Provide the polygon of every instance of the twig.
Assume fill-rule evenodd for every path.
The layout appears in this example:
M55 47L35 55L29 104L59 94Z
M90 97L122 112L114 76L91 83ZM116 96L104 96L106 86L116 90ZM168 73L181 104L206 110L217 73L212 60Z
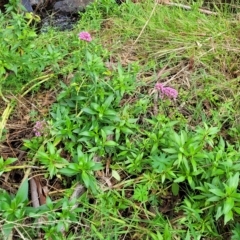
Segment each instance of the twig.
M31 198L33 207L36 208L40 206L39 201L37 189L37 186L34 178L32 178L31 177L30 182Z
M38 179L35 177L34 177L30 179L30 184L31 196L32 204L34 208L38 208L40 205L44 205L43 204L41 201L41 195L39 193L39 179ZM38 220L39 227L47 220L46 217L42 216L40 216ZM38 234L38 238L41 239L41 231L39 231Z
M83 185L78 183L76 186L74 191L71 197L70 196L70 201L73 201L71 200L76 199L80 197L86 190L86 189ZM78 207L78 206L77 202L72 208L72 210Z
M157 116L159 111L158 110L158 103L159 95L157 91L154 92L154 96L153 100L154 98L153 112L154 116Z
M14 108L14 102L12 101L8 103L7 106L4 111L1 118L0 125L0 140L2 139L3 131L6 125L8 119L10 115Z
M134 42L132 46L134 46L137 42L143 33L149 22L153 15L153 13L154 13L156 8L158 4L158 0L157 2L156 0L153 8L151 12L149 17L141 30L137 38Z
M188 10L192 10L192 7L187 5L177 3L167 2L160 2L160 4L162 4L170 6L182 8ZM199 8L199 10L198 8L199 12L209 15L218 15L218 13L210 11L211 10L207 10L205 9Z
M26 240L26 239L19 229L15 226L14 228L18 233L20 236L22 240Z
M164 85L165 85L175 79L181 72L185 71L188 67L188 65L184 67L178 72L174 75L168 80L165 82L164 81Z

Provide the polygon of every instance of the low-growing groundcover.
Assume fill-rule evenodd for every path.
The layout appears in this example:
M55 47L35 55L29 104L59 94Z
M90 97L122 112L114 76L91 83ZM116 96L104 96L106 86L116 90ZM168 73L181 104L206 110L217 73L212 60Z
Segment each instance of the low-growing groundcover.
M1 15L0 75L1 82L0 163L0 219L1 239L186 239L240 239L239 215L240 211L239 176L240 164L240 107L239 103L240 61L239 35L240 29L238 7L232 13L227 6L211 9L218 14L204 14L199 11L200 3L192 3L192 10L187 11L180 7L172 7L152 1L127 1L119 6L112 0L97 0L84 11L74 30L60 33L56 29L37 35L31 23L36 16L19 11L18 1L13 1Z

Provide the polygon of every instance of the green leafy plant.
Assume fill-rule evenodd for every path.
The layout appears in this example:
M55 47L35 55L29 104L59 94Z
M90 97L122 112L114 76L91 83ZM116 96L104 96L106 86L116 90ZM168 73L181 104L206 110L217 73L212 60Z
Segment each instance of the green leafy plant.
M17 104L8 103L2 118L1 130L7 133L0 146L1 150L9 146L10 151L0 156L1 189L0 200L0 213L2 228L1 239L12 233L14 238L35 239L43 236L47 239L75 239L80 236L85 239L209 239L239 239L239 172L240 168L239 137L239 94L238 21L228 12L215 14L213 8L207 16L200 8L202 3L196 2L188 12L180 7L161 6L155 1L125 1L119 5L113 0L96 0L80 13L81 19L72 31L62 32L52 29L44 33L36 33L33 21L37 20L36 15L24 14L19 8L18 1L10 0L5 13L0 13L0 35L2 42L0 49L0 71L2 98L7 103L11 97ZM24 172L24 177L36 174L46 182L50 192L42 192L46 201L41 206L33 208L27 198L28 194L27 181L21 185L15 196L8 193L19 186L14 180L15 170ZM9 117L8 110L22 105L19 112L25 114L25 109L37 111L33 118L19 114L26 126L23 131L17 131L25 140L16 138L14 129L5 129L15 120L19 122L18 114ZM55 99L47 114L41 111L42 104L47 107L44 93L50 88L49 96ZM36 104L31 102L36 95L41 98ZM83 190L78 196L76 191L79 184ZM5 183L5 176L9 176L10 185ZM16 93L26 97L26 104ZM18 162L9 156L18 157ZM6 124L8 117L12 122Z
M37 153L37 157L39 161L42 165L46 166L48 172L51 178L58 173L59 169L60 169L68 165L68 161L66 159L62 158L60 154L62 150L63 149L56 149L56 147L53 143L49 142L48 142L46 146L46 149L42 148L39 149Z
M142 203L146 202L148 199L148 189L146 185L139 185L135 188L133 198L138 201Z
M100 170L102 168L101 163L95 162L93 159L93 155L89 155L85 154L81 151L80 145L77 149L77 153L73 158L73 163L69 163L68 166L60 170L59 172L69 177L77 175L77 180L84 183L86 187L91 189L94 192L96 192L96 181L93 175L94 171Z
M11 2L7 7L7 13L9 10L9 15L7 14L0 13L1 20L1 28L0 35L2 42L0 49L0 79L1 77L0 87L1 91L5 92L10 90L19 92L23 86L25 84L41 76L44 76L44 70L50 65L58 67L57 62L61 57L60 52L55 47L48 43L48 44L37 47L34 41L38 38L34 26L30 26L30 21L28 15L24 15L24 13L15 13L12 9L15 5ZM14 83L18 82L18 84Z
M16 196L13 196L9 195L6 191L2 190L1 189L0 200L1 204L0 209L1 214L4 220L3 226L2 229L3 235L7 238L10 234L15 225L15 221L23 221L24 218L26 214L26 209L28 197L28 181L24 181L21 185L16 194Z
M218 219L222 216L224 216L224 224L225 224L231 220L233 220L233 213L239 214L239 209L240 195L238 191L239 179L239 175L238 171L234 176L232 176L228 179L226 183L222 183L219 179L218 177L214 178L212 184L208 183L205 183L204 186L198 187L197 188L203 193L199 196L197 196L198 199L201 195L207 198L206 201L206 206L212 203L215 205L211 207L214 207L216 210L216 219Z
M12 170L11 169L10 165L16 161L17 161L17 158L9 158L5 160L1 157L0 158L0 177L4 172L8 172Z

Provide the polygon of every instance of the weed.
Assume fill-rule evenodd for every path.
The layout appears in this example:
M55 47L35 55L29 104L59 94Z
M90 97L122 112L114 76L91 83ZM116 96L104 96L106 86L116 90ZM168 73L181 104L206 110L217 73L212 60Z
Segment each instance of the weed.
M3 39L0 75L3 101L8 102L1 121L1 135L11 112L15 106L6 96L10 92L23 95L39 93L42 87L53 88L57 93L56 99L49 109L48 116L39 116L31 109L29 117L35 116L27 137L13 158L9 153L0 157L1 195L0 213L3 239L12 235L17 238L77 239L80 234L83 239L232 239L238 239L240 232L238 223L240 210L239 175L240 166L239 139L239 74L237 68L239 61L238 27L229 12L218 11L218 15L205 15L199 11L200 2L195 3L190 12L178 7L164 6L149 0L137 3L126 1L119 6L112 0L96 1L87 7L75 29L70 32L58 33L53 30L37 36L28 23L29 19L22 14L10 13L0 14L2 27L0 33ZM10 131L1 145L0 150L11 144L11 152L16 149L14 142L9 140ZM17 190L13 181L17 171L21 173L22 184ZM38 206L33 206L33 192L37 193ZM57 80L57 86L47 82L51 79ZM12 187L5 183L9 176ZM62 235L56 237L56 231Z

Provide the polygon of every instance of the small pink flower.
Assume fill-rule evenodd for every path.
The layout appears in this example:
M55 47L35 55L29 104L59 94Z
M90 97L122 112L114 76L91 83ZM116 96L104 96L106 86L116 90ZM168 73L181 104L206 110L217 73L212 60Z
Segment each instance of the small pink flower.
M35 134L35 136L40 137L44 130L45 124L46 124L45 121L37 121L35 124L34 128L33 126L33 131Z
M160 92L162 99L164 96L168 96L166 97L176 99L178 95L178 91L173 88L169 87L162 86L164 85L160 83L157 83L155 86L155 88Z
M83 31L84 32L80 32L79 35L78 34L80 40L85 40L83 41L91 42L92 41L92 37L91 37L90 33Z

